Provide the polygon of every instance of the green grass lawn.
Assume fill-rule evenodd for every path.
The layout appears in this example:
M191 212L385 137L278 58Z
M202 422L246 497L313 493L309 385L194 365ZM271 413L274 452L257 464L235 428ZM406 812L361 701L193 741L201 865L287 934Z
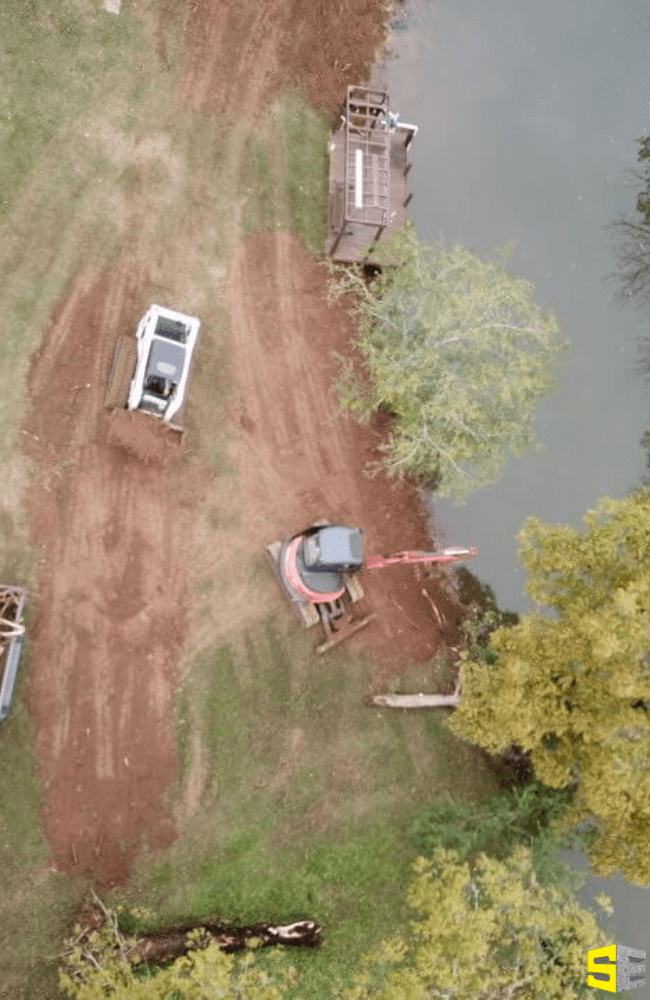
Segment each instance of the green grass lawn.
M353 973L360 955L408 919L404 898L414 854L408 843L408 828L420 806L440 796L473 797L494 790L491 774L480 764L473 749L432 722L432 712L397 712L367 708L362 700L367 688L368 661L353 656L343 647L322 657L315 653L313 633L304 633L287 611L255 633L243 635L239 644L222 645L198 655L178 699L177 728L182 777L173 801L183 803L200 770L202 794L194 812L184 816L178 842L162 856L144 855L132 887L115 899L132 908L144 907L155 915L150 926L215 914L231 922L282 921L311 918L323 924L326 947L318 953L291 952L287 959L300 967L303 977L297 996L323 998L325 986Z

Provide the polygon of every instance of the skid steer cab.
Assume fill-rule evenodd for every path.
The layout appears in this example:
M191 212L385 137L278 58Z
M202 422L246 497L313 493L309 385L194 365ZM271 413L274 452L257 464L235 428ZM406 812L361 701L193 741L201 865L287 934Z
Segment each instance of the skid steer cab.
M194 357L201 323L197 318L154 304L147 311L140 321L134 337L121 336L116 347L106 397L106 405L110 408L125 408L132 411L140 410L158 418L178 430L182 430L181 419L186 405Z

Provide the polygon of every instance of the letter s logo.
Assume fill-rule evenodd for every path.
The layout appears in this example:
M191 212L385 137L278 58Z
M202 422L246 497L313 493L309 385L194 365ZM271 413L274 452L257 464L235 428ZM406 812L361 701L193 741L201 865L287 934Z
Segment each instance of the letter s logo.
M587 982L589 986L614 993L617 993L616 978L616 944L588 951L588 973Z

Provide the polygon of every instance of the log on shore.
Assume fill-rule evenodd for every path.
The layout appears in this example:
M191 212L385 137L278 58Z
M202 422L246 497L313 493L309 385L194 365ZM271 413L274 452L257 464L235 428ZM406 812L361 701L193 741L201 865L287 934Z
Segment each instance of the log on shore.
M461 698L460 694L454 693L449 695L425 694L390 694L370 696L366 699L366 704L370 706L409 709L432 708L456 708L460 703Z

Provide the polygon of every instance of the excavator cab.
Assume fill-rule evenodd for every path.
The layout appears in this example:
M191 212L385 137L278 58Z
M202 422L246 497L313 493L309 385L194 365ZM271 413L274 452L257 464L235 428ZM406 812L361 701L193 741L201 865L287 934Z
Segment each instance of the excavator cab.
M316 648L319 653L325 652L374 620L374 613L359 617L354 614L351 606L363 598L363 590L356 573L363 565L363 532L359 529L321 521L300 533L275 542L267 547L267 553L273 572L290 602L294 613L307 629L320 622L326 639Z
M351 573L360 570L363 565L363 534L361 530L342 525L329 525L322 527L315 527L305 534L301 554L305 570L310 573Z

